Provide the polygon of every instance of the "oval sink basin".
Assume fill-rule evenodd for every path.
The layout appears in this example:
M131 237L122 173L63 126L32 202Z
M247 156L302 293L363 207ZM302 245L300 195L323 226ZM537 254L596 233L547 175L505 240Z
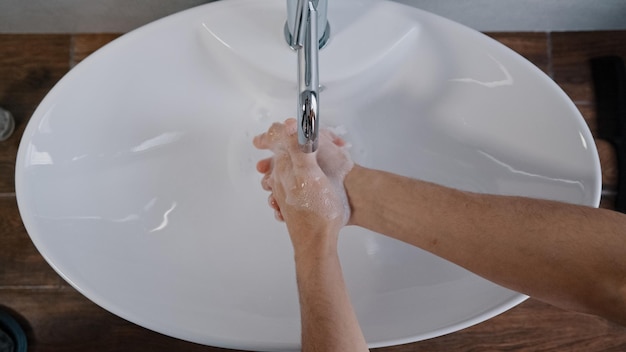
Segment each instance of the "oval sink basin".
M155 22L119 38L78 65L53 88L31 118L20 145L16 169L16 192L23 221L38 250L61 276L92 301L123 318L160 333L203 344L241 349L277 351L298 349L300 338L299 310L291 245L284 224L275 222L254 163L268 153L253 149L252 137L296 112L296 54L284 43L285 1L227 0L200 6ZM431 14L390 1L328 1L332 38L320 54L320 123L344 134L356 163L475 192L522 195L597 206L600 195L599 161L592 136L572 102L545 74L515 53L482 34ZM526 297L485 280L457 266L412 246L351 226L341 233L340 254L351 296L367 340L372 347L405 343L447 334L491 318L522 302Z

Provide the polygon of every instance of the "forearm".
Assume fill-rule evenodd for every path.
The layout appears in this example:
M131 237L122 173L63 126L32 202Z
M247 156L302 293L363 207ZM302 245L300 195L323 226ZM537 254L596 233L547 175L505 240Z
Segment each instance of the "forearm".
M270 191L269 204L273 208L277 219L285 222L293 244L302 323L302 346L304 351L367 351L367 346L351 304L344 281L337 251L338 233L347 222L349 214L346 208L346 196L340 186L345 174L353 166L349 156L342 147L346 142L328 131L322 130L319 136L319 148L316 153L302 153L297 141L297 120L288 118L284 123L274 123L267 132L255 137L253 143L257 148L271 150L275 156L258 161L256 168L265 175L261 181L263 189ZM325 173L320 164L332 172Z
M522 292L563 308L598 314L622 323L626 323L626 218L621 214L603 210L525 198L475 194L456 190L383 172L356 166L346 178L345 184L352 208L352 223L420 247L464 267L477 274L506 287Z
M302 351L368 351L367 346L351 304L343 278L336 246L324 246L313 250L296 252L296 271L302 320Z

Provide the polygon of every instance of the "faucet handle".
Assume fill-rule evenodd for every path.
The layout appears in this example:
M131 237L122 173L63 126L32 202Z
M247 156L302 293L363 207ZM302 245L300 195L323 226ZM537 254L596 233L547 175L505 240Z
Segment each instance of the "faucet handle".
M295 15L294 29L290 45L294 49L296 49L303 46L306 34L306 22L310 20L311 13L308 11L311 7L310 0L297 0Z
M330 36L330 27L327 20L327 0L287 0L287 21L284 27L284 34L287 42L290 47L295 50L304 45L306 34L307 21L310 21L313 15L317 19L319 24L318 40L320 49L326 45Z

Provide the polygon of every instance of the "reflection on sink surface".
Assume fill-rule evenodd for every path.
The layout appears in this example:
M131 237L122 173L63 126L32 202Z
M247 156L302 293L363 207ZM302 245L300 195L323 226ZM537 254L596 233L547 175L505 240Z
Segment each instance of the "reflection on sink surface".
M290 350L299 347L299 316L291 245L283 224L275 222L253 165L266 154L251 147L252 137L294 113L296 84L296 55L284 42L285 1L227 0L201 6L160 20L121 37L77 66L45 98L28 124L18 153L16 188L21 215L33 242L56 271L91 300L123 318L165 334L200 343L241 349ZM471 191L532 196L597 206L600 194L599 164L593 140L577 109L551 80L521 57L483 35L439 17L389 1L330 1L328 15L333 35L320 54L321 124L345 130L354 160L364 165ZM518 304L526 297L497 286L428 253L363 229L348 227L341 233L340 254L352 300L370 346L390 345L439 336L483 321Z

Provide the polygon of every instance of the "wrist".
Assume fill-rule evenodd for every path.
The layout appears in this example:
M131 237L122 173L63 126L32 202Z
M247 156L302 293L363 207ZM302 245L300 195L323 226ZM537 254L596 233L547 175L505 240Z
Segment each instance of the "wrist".
M339 260L339 255L336 247L334 248L327 248L323 250L302 250L294 252L294 260L297 277L300 285L300 280L308 278L312 274L324 268L328 268L329 265L335 265Z
M296 241L292 240L294 251L294 256L296 263L308 263L317 262L326 258L336 256L338 252L337 248L338 238L338 233L331 233L320 233L316 234L312 233L303 237L301 241Z
M362 206L370 201L367 197L371 195L372 183L371 185L372 180L368 180L367 177L368 169L357 164L354 164L354 166L346 176L344 180L344 186L350 209L350 217L347 224L350 225L363 226L361 219L364 215L366 207Z

